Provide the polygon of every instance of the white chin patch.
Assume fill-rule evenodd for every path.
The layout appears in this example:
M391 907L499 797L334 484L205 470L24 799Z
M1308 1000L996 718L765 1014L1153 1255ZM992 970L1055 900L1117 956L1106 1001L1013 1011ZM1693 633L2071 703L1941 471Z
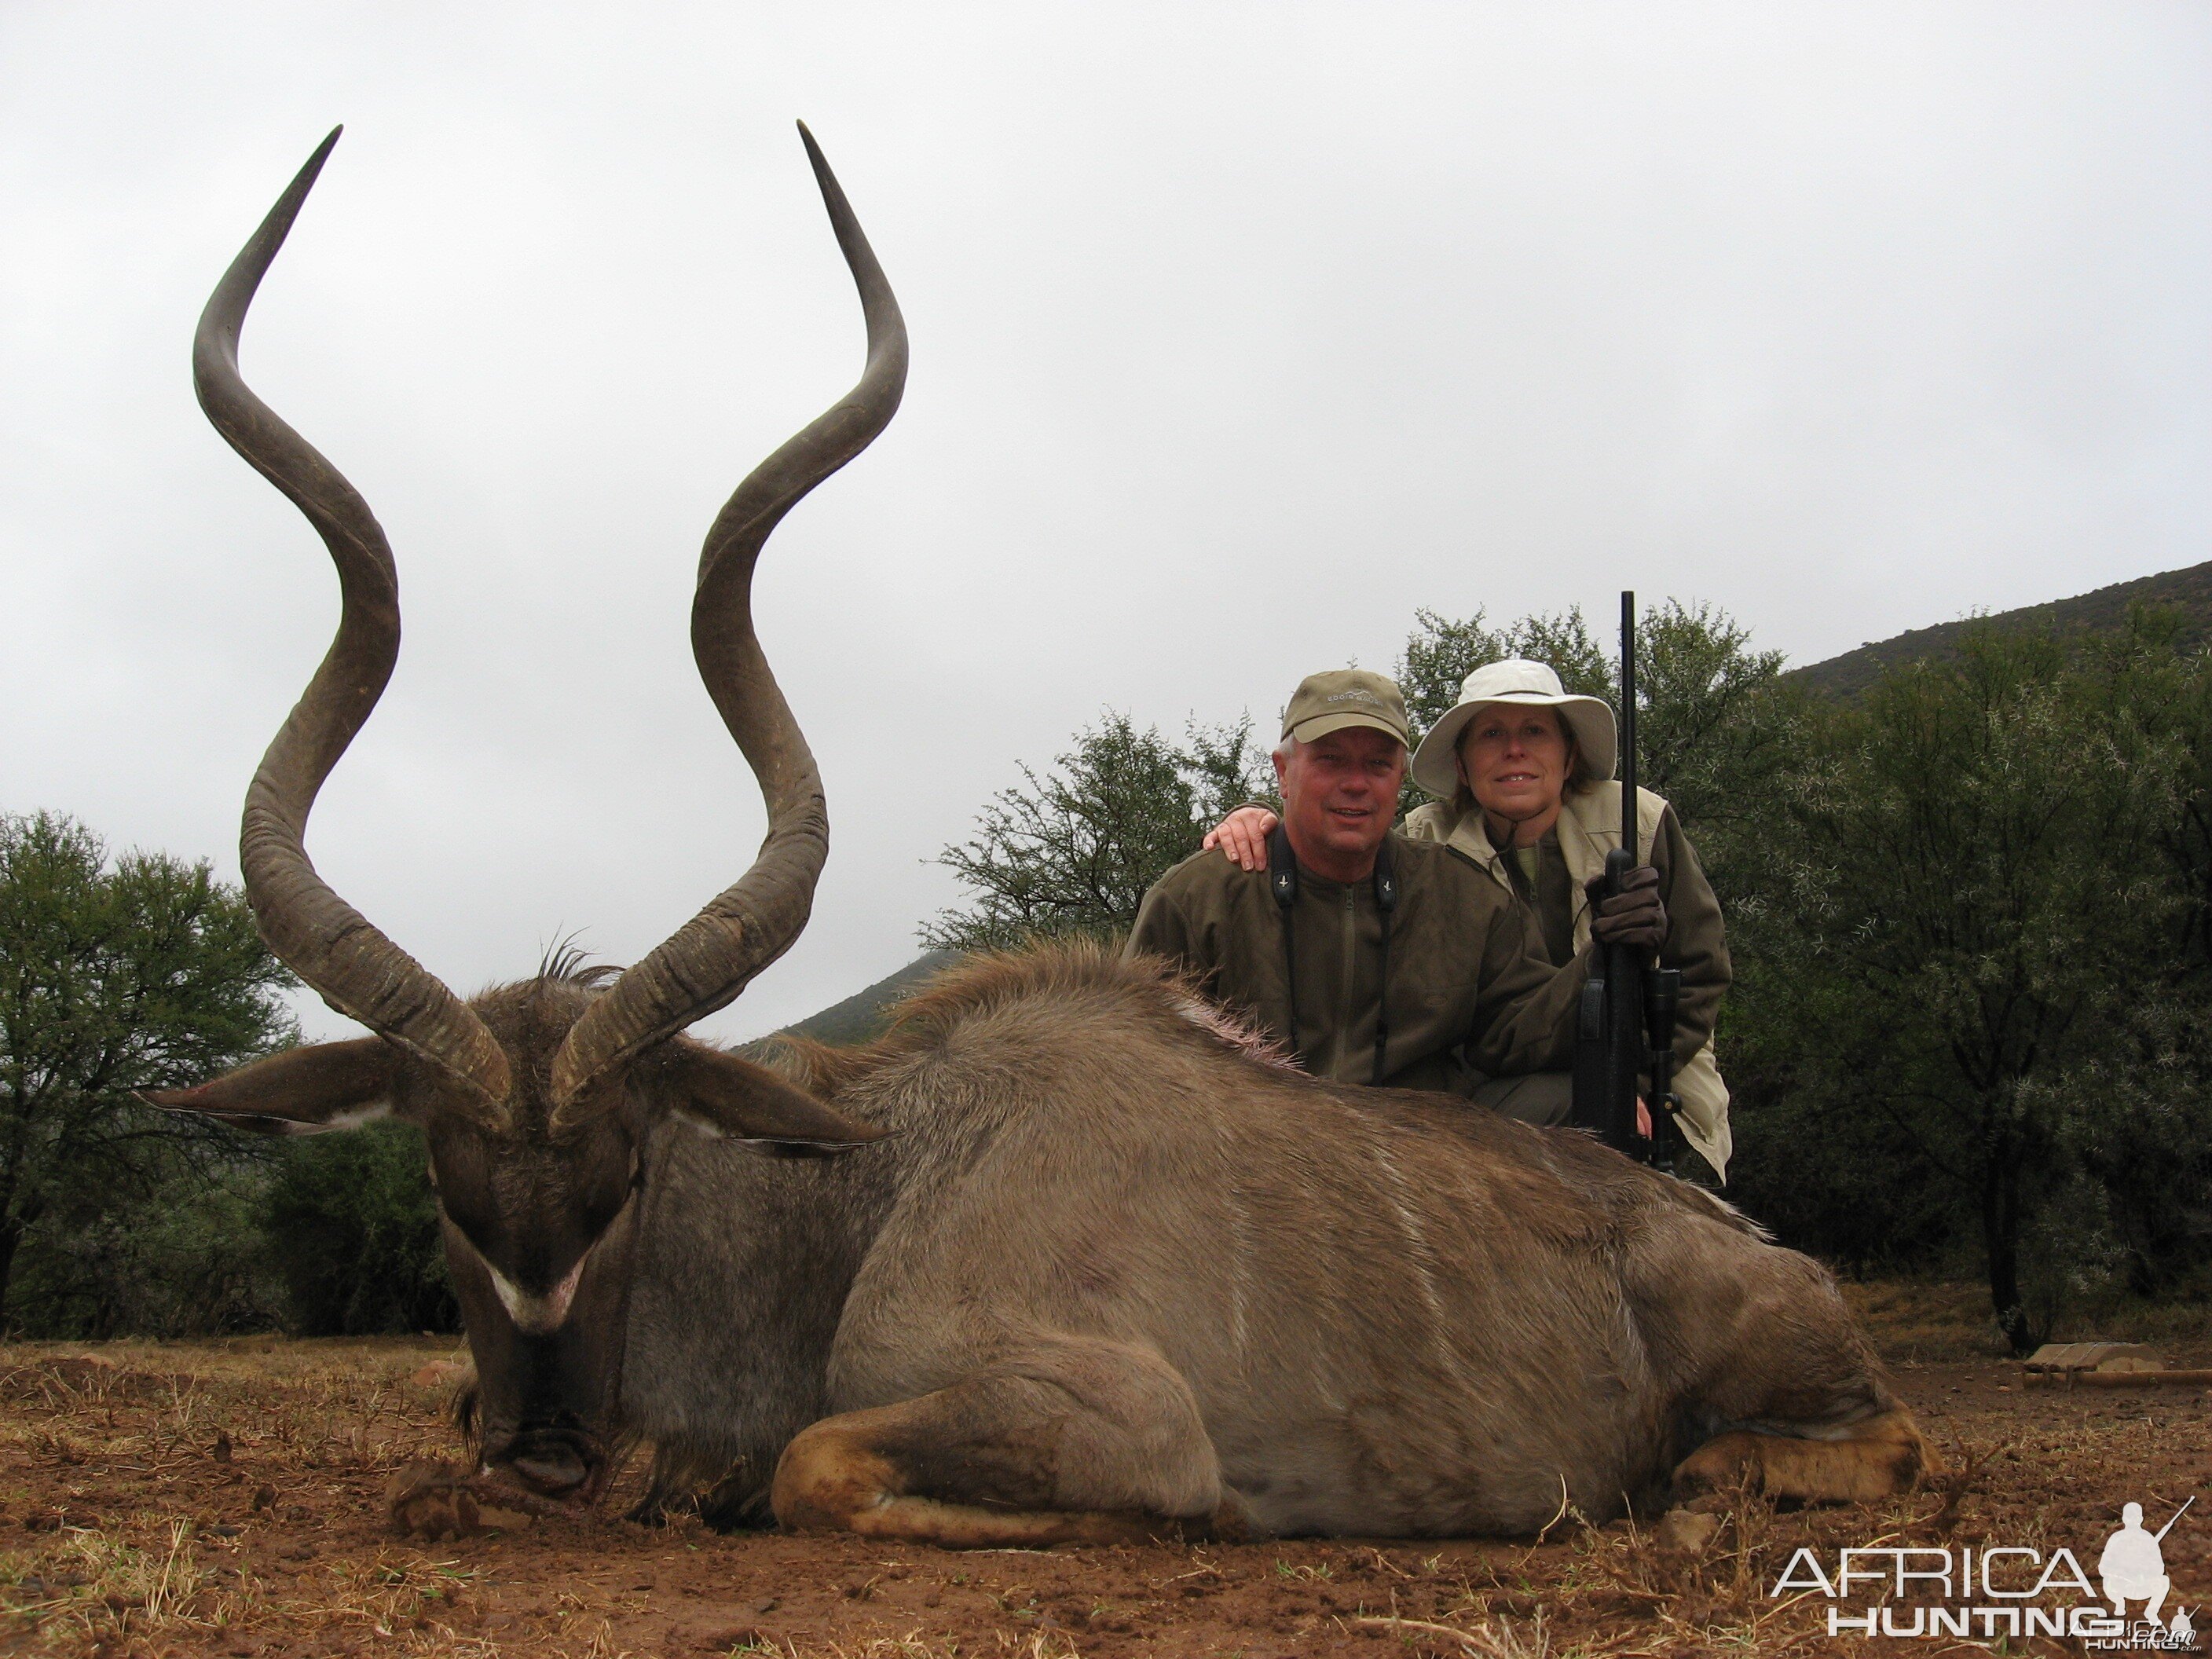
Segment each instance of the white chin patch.
M558 1330L565 1322L589 1255L587 1250L562 1279L543 1296L523 1291L489 1262L483 1263L501 1304L519 1331L531 1334L549 1334Z
M449 1230L447 1238L458 1238L486 1273L502 1307L517 1329L526 1334L547 1335L560 1329L568 1317L586 1265L609 1231L629 1213L637 1196L634 1187L608 1226L586 1247L574 1265L557 1284L543 1294L526 1292L515 1285L457 1228Z

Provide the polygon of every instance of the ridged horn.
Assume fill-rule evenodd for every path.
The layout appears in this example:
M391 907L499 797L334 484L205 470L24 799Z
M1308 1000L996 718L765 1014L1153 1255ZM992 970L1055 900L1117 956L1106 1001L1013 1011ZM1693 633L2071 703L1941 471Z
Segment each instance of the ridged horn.
M812 489L863 451L892 418L903 392L908 342L896 301L834 174L803 122L799 128L841 248L857 286L866 325L866 369L854 390L760 465L739 486L714 523L702 549L690 626L694 655L706 688L757 779L768 807L769 833L746 873L620 978L574 1025L557 1054L550 1077L556 1127L572 1119L593 1084L644 1048L732 1001L751 979L789 947L804 927L827 853L829 824L819 769L758 645L750 605L757 557L777 523Z
M504 1122L510 1078L506 1055L473 1011L336 893L317 874L304 848L305 826L321 785L376 705L395 665L401 632L396 567L387 540L365 501L342 474L245 386L237 364L238 339L248 307L342 130L335 128L303 167L222 279L201 315L194 339L193 375L200 405L224 440L302 511L327 546L341 581L342 617L331 647L266 752L247 793L241 825L240 858L246 894L268 946L336 1010L410 1050L463 1085L472 1109L489 1124Z

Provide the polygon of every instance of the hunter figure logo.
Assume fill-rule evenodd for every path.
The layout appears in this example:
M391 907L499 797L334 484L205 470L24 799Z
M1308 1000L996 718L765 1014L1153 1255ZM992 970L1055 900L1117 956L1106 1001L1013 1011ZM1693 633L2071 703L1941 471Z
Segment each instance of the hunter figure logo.
M2099 1571L2104 1592L2116 1616L2124 1619L2126 1601L2142 1600L2142 1617L2156 1628L2166 1629L2159 1615L2172 1582L2165 1571L2161 1546L2166 1534L2194 1501L2193 1494L2155 1535L2143 1529L2142 1505L2131 1502L2124 1506L2122 1528L2110 1537L2100 1559ZM2176 1613L2176 1625L2185 1623L2186 1613Z
M1791 1593L1825 1597L1826 1634L1897 1638L2070 1638L2095 1651L2197 1651L2195 1626L2185 1607L2163 1620L2160 1615L2172 1585L2165 1566L2162 1541L2195 1501L2192 1495L2155 1534L2144 1528L2142 1505L2129 1502L2096 1562L2102 1597L2073 1551L2000 1544L1955 1548L1894 1546L1842 1548L1830 1570L1809 1547L1798 1548L1769 1593L1775 1597ZM2128 1610L2130 1601L2142 1604L2132 1620Z

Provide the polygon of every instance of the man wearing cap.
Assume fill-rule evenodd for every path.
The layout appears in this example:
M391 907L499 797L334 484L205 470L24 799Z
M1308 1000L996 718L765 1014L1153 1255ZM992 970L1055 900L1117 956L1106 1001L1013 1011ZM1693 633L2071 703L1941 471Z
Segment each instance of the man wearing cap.
M1437 799L1408 814L1404 831L1410 839L1441 842L1483 871L1499 891L1515 895L1535 921L1546 958L1557 966L1572 961L1593 937L1587 884L1601 873L1607 852L1620 844L1622 818L1613 712L1601 698L1565 693L1555 671L1542 662L1511 659L1481 666L1464 680L1459 702L1425 735L1410 765L1414 782ZM1683 1136L1716 1175L1724 1175L1731 1148L1727 1089L1713 1060L1711 1041L1719 1004L1733 975L1718 903L1668 802L1639 788L1638 862L1652 867L1669 922L1659 964L1681 971L1674 1085ZM1564 1121L1571 1103L1571 1076L1563 1069L1485 1080L1474 1098L1531 1121ZM1261 807L1242 807L1206 839L1249 871L1263 867L1275 816Z
M1309 677L1292 696L1273 760L1285 807L1260 868L1248 869L1210 852L1194 855L1166 873L1145 896L1127 951L1169 957L1200 976L1217 1000L1249 1013L1316 1075L1343 1082L1464 1091L1470 1066L1492 1077L1565 1066L1589 952L1558 967L1547 961L1529 911L1464 855L1437 841L1413 841L1391 830L1407 762L1408 722L1398 686L1380 674L1346 669ZM1599 905L1593 924L1600 939L1656 948L1667 928L1653 872L1638 870L1626 892Z

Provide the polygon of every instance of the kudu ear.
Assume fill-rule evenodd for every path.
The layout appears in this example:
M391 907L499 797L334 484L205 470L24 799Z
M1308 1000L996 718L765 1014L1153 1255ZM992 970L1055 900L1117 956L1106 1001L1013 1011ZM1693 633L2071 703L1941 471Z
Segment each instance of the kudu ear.
M252 1133L283 1135L310 1134L354 1127L390 1114L399 1055L394 1046L378 1036L292 1048L252 1063L205 1085L189 1089L138 1091L139 1100L164 1110L198 1113Z
M890 1132L843 1115L752 1061L694 1042L673 1043L674 1112L703 1133L744 1145L771 1156L799 1157L827 1156L848 1152L885 1137Z

